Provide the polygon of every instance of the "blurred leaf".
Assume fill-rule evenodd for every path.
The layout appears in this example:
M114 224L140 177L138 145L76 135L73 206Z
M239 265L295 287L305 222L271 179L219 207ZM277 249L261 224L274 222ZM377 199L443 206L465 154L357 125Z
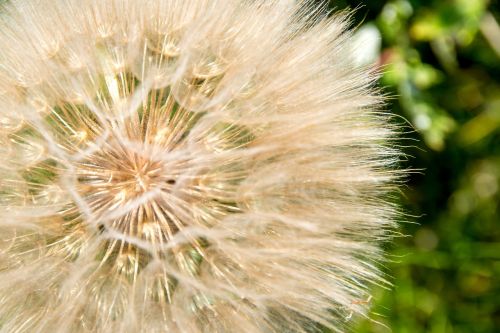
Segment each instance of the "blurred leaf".
M418 41L429 41L434 39L440 36L445 32L445 28L436 13L427 12L415 20L409 31L411 37Z
M485 111L480 114L467 122L463 126L460 130L459 135L459 140L461 144L466 145L470 145L476 143L481 140L490 135L496 131L500 130L500 99L492 101Z
M434 85L443 81L444 77L441 71L438 70L432 66L427 64L421 64L415 67L412 72L412 80L418 88L424 90Z

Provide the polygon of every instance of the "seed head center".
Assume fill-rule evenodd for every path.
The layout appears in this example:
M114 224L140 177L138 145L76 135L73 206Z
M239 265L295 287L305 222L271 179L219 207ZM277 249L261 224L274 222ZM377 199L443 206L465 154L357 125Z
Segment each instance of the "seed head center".
M127 194L125 199L128 199L142 195L152 190L160 185L162 176L162 169L160 163L144 159L140 159L130 164L125 163L120 166L120 164L115 165L118 167L113 171L117 175L111 178L115 187L119 188Z

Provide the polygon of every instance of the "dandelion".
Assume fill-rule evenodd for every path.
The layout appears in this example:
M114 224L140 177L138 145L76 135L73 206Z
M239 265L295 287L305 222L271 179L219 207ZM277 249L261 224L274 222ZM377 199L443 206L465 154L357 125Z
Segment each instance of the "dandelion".
M370 285L384 283L375 264L383 258L379 244L389 237L397 209L387 199L399 176L394 166L399 154L390 143L394 132L386 116L379 112L380 98L373 90L374 73L356 65L346 15L329 16L309 2L262 0L149 0L11 0L0 9L0 331L6 332L311 332L324 328L345 332L350 316L367 313Z

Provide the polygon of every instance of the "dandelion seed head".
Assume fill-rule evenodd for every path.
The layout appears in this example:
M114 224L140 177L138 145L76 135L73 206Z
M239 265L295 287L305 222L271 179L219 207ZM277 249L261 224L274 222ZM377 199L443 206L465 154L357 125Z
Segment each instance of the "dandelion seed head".
M0 97L0 332L311 332L326 327L339 332L346 331L348 317L366 314L372 284L386 284L376 265L383 257L379 244L389 238L398 210L388 199L402 173L394 168L400 153L391 145L394 129L387 116L378 111L381 99L372 87L375 77L370 69L356 65L346 15L328 16L309 2L277 1L83 0L13 0L1 7L0 19Z

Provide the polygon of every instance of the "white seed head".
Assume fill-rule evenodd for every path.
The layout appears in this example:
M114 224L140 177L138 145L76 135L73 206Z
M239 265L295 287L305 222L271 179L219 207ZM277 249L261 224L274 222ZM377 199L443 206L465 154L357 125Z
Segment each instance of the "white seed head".
M0 238L0 332L311 332L325 327L344 332L348 317L366 312L370 285L385 283L375 265L382 257L379 244L388 238L397 210L387 199L401 174L394 165L400 155L392 146L393 127L386 116L378 111L381 99L373 90L374 73L356 65L345 15L328 17L309 2L266 0L149 0L12 0L0 10Z

